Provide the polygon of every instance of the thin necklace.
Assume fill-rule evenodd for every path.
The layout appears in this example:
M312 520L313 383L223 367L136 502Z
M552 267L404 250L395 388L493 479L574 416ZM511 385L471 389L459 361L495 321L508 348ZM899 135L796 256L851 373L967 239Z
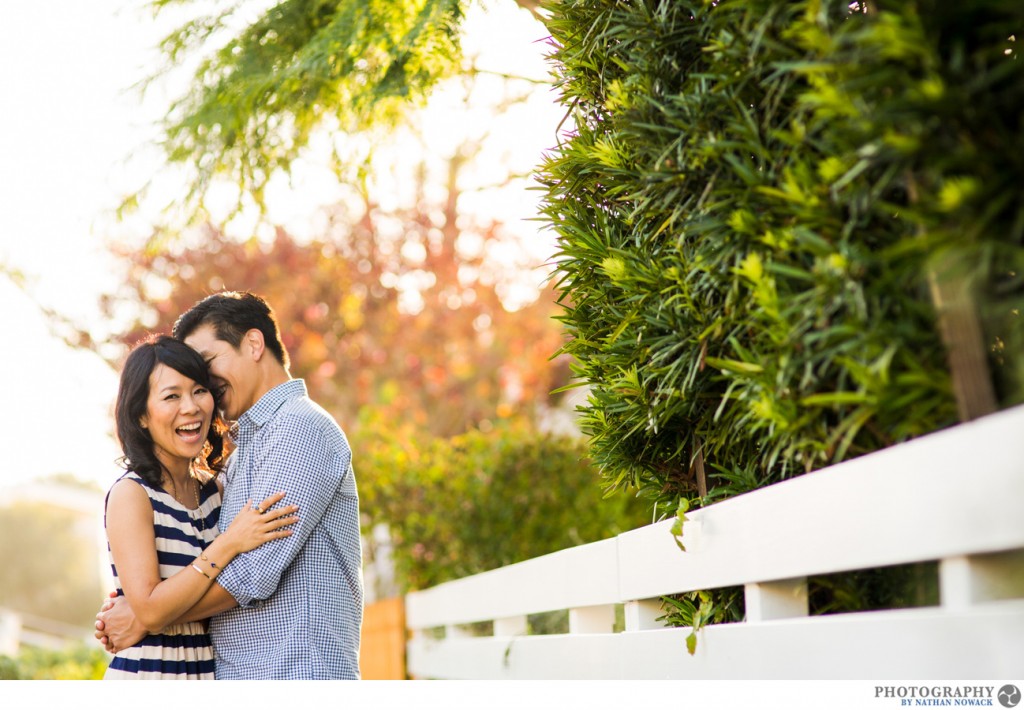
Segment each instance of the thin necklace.
M200 521L201 529L200 539L205 540L205 518L200 508L200 486L198 480L192 475L192 480L194 484L194 488L193 490L195 497L196 508L195 509ZM189 514L190 518L194 521L190 512Z
M194 486L193 490L196 506L195 510L201 526L200 539L205 541L205 519L200 508L200 486L198 481L190 471L189 476L193 482ZM172 487L172 494L175 500L182 503L182 507L184 507L194 528L196 518L193 514L193 511L187 508L181 500L177 497L176 485L173 478L168 471L168 478Z

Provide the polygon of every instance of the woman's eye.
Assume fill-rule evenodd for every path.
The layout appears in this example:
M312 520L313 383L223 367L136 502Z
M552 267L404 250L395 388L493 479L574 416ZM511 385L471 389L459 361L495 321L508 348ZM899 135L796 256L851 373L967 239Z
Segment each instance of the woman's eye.
M176 399L179 396L176 394L170 394L166 396L165 399L166 400Z
M195 390L195 394L205 394L209 392L208 388L200 387Z

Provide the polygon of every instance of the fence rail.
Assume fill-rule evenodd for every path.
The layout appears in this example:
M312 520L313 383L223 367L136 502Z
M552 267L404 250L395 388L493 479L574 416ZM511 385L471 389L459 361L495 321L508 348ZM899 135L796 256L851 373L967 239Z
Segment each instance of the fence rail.
M1024 664L1024 407L1018 407L737 497L691 513L683 529L684 553L676 546L666 522L410 594L406 597L408 670L413 677L456 678L919 678L1016 677ZM807 576L938 560L940 606L808 617ZM687 654L684 641L690 630L660 628L660 595L733 586L744 587L746 621L708 627L700 632L696 655ZM569 634L526 636L528 614L568 610ZM463 625L493 621L493 636L469 637ZM625 631L612 633L617 604L623 604ZM428 632L443 626L444 639Z

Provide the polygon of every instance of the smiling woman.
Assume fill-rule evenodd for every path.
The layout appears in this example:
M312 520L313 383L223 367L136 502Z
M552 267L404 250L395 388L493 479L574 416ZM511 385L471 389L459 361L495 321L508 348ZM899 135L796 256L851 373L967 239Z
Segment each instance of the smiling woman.
M223 424L215 419L216 400L211 390L210 376L203 358L185 344L167 336L156 336L138 345L129 356L122 371L115 414L127 472L113 485L107 498L106 526L112 569L119 596L124 596L149 635L127 648L115 637L110 639L114 657L104 678L112 679L214 678L213 649L203 620L180 620L208 591L224 566L236 556L268 541L291 535L287 527L296 521L294 506L267 510L282 499L285 493L274 494L255 507L248 504L221 536L217 533L222 491L213 474L218 470L223 454Z
M191 475L194 460L202 454L205 446L209 447L203 462L209 470L216 470L219 466L223 448L222 427L213 425L214 397L209 387L209 374L204 364L193 350L165 336L161 336L140 345L127 360L122 373L116 408L118 436L125 453L125 465L149 483L157 485L168 483L172 486Z

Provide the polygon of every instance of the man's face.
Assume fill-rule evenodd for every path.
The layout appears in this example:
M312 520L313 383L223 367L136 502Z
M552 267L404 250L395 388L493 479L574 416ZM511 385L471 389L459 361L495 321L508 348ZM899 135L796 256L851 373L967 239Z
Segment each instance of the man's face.
M244 338L238 350L229 343L217 338L215 328L209 324L203 324L184 339L185 344L197 351L207 363L211 374L211 382L217 394L221 411L225 419L235 421L257 401L256 393L259 381L259 372L256 360L248 354L247 346Z

